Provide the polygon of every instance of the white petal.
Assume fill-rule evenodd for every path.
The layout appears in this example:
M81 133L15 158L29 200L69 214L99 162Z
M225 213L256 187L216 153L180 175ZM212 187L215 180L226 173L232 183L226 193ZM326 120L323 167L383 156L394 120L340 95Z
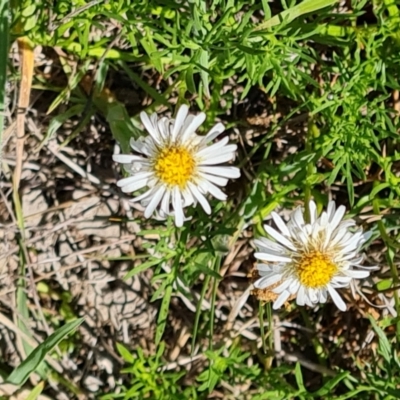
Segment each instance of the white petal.
M146 186L148 181L148 178L142 178L144 179L134 181L130 184L122 186L121 190L125 193L129 193L134 192ZM117 184L119 183L118 181Z
M207 116L203 113L199 113L199 114L195 116L188 126L184 130L181 134L179 139L182 143L186 142L191 135L200 127L205 120Z
M291 220L300 228L305 224L303 213L301 207L298 207L293 213L291 216Z
M188 187L196 200L198 200L204 210L207 214L211 214L211 208L206 198L200 192L195 185L190 182L188 182Z
M276 310L280 308L286 301L289 298L290 294L289 292L285 291L281 293L275 301L273 305L273 309Z
M138 196L131 199L130 201L133 202L140 202L147 199L147 198L152 196L155 192L158 189L155 187L153 187L141 195Z
M226 162L232 160L234 157L234 151L218 156L204 160L200 163L201 166L205 166L214 165Z
M326 303L327 299L327 290L324 288L320 290L319 297L319 302L322 303Z
M172 140L174 141L177 137L180 132L181 128L184 126L184 122L188 114L189 109L187 105L184 104L179 107L174 124L172 132Z
M153 196L146 208L144 214L145 218L149 218L153 213L156 207L157 207L161 200L164 194L166 189L165 186L160 186L156 191Z
M124 164L129 164L135 161L145 161L144 157L133 155L117 154L119 155L114 154L112 158L116 162Z
M255 246L257 246L260 250L263 249L267 250L267 252L270 250L280 253L285 252L285 248L279 244L268 239L261 237L263 238L255 239L254 242Z
M329 221L332 221L332 217L333 217L335 213L336 205L334 201L329 201L327 209L327 214Z
M342 204L337 210L332 219L330 222L331 229L333 230L338 226L342 219L345 213L346 209Z
M293 282L289 279L285 279L281 284L272 290L273 292L277 294L281 293L287 289L290 285Z
M267 225L264 225L264 228L269 235L271 236L281 244L290 249L294 251L296 251L296 249L292 242L286 238L274 229L271 227Z
M157 123L158 128L158 132L159 132L163 141L166 141L170 139L169 128L169 126L171 122L171 120L165 117L160 118Z
M346 243L346 246L341 249L341 252L344 253L352 252L357 249L358 249L359 245L359 242L361 238L362 234L360 232L355 234L354 234L352 238Z
M212 159L216 157L220 157L226 154L231 154L231 159L233 159L234 158L237 147L235 144L225 145L222 147L217 146L220 143L217 143L213 145L206 148L200 151L203 152L204 150L204 153L199 155L199 157L203 160L208 160ZM217 147L215 149L214 146L215 146ZM206 151L206 150L210 150L211 151ZM197 154L200 153L199 151Z
M166 214L164 215L169 215L170 213L170 205L171 191L168 189L167 188L163 198L162 197L161 207L160 205L161 210Z
M203 181L199 183L201 184L200 185L205 192L208 192L213 196L218 199L222 201L225 201L227 197L227 195L223 192L216 186L210 182L208 181Z
M345 271L345 274L350 277L356 279L362 279L366 278L370 275L369 271L347 270L349 271Z
M183 210L182 205L182 201L181 194L177 186L173 189L172 197L172 201L173 207L175 211L175 225L178 227L182 227L184 218Z
M317 290L312 288L307 288L308 293L308 297L311 303L316 303L318 299L317 294Z
M259 272L272 272L273 270L272 266L265 264L257 264L257 266L256 267Z
M310 219L310 223L313 224L315 221L317 217L317 209L316 205L314 201L311 200L310 199L308 207L309 206Z
M290 233L285 223L282 219L277 213L273 212L272 211L271 215L276 225L283 235L290 237Z
M271 277L276 275L276 272L274 271L266 272L258 271L260 278L264 278L267 279L271 278Z
M304 306L306 301L305 298L306 297L305 290L304 286L301 285L298 290L297 295L296 301L299 306Z
M294 279L288 289L288 291L292 294L293 294L297 293L299 289L301 284L300 283L297 279Z
M328 224L329 220L328 215L326 211L323 211L318 219L318 224L322 227L326 229L326 227Z
M204 173L199 173L200 177L205 180L215 183L217 185L222 186L226 186L228 179L226 178L219 177L212 175Z
M198 167L199 172L202 172L210 174L217 176L225 177L231 179L235 179L240 177L240 172L239 168L234 167L220 166L202 166L202 165Z
M189 189L186 188L186 189L181 192L181 193L183 200L182 207L186 207L195 203L195 200L192 194Z
M372 231L368 231L364 233L363 234L363 243L364 243L370 239L373 233Z
M348 241L351 236L351 233L347 232L347 230L345 229L341 229L337 231L337 232L331 239L330 243L329 244L331 248L342 241L345 243Z
M144 155L151 156L152 154L152 148L155 146L149 146L149 145L146 140L142 137L135 141L132 137L130 140L130 145L132 149L139 153L146 154ZM154 143L152 138L151 137L147 137L148 140L149 138L151 142Z
M120 187L126 186L127 185L144 179L147 178L153 174L152 172L140 172L132 176L125 178L122 179L117 182L117 186Z
M161 142L161 138L160 136L156 125L153 125L153 124L146 112L141 112L140 115L141 120L146 129L151 136L156 142L160 144ZM153 121L157 118L157 114L154 113L151 117Z
M220 141L215 143L210 146L208 146L197 152L196 155L199 157L207 158L209 156L214 154L214 153L218 154L218 151L222 149L228 142L230 137L226 137L221 140Z
M212 141L222 133L225 129L224 125L221 123L217 123L207 134L202 140L202 143L206 144Z
M334 288L329 285L328 284L327 288L334 302L338 308L338 309L342 311L346 311L347 307L346 305L338 293Z
M267 288L272 285L280 281L282 277L282 275L281 274L277 274L272 276L263 277L257 280L254 284L255 287L261 289Z
M263 261L280 262L290 262L292 261L291 258L273 254L262 252L257 252L255 253L254 254L255 258L259 259Z
M339 283L340 284L348 284L350 282L352 278L349 276L334 276L336 277L332 278L331 284ZM347 274L347 271L346 272Z

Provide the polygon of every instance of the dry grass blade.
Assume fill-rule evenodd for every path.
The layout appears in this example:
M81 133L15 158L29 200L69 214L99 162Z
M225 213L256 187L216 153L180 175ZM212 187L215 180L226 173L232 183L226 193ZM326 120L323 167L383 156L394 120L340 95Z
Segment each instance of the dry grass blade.
M17 136L16 159L16 165L14 173L14 190L18 192L22 169L22 162L24 149L25 133L25 118L26 110L29 105L33 73L34 61L34 57L32 45L27 38L22 37L18 39L18 44L20 57L21 73L21 83L19 95L17 121Z
M4 139L3 135L4 123L5 103L6 99L6 83L7 69L8 47L8 0L0 0L0 37L2 38L0 41L0 175L1 173L2 163L2 159L3 143Z

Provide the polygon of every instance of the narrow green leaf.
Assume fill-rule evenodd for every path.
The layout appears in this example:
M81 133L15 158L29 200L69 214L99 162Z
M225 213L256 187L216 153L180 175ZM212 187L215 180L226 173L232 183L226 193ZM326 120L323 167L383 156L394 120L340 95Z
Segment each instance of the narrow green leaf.
M119 144L121 148L123 153L131 153L130 140L132 138L137 139L140 134L139 130L133 125L129 117L125 107L121 103L117 102L113 102L107 106L107 109L105 110L107 122L108 122L114 138Z
M208 51L201 49L200 50L200 57L199 61L200 65L205 69L201 69L200 74L203 85L204 92L207 97L210 97L209 84L209 74L207 71L209 67L209 55Z
M43 140L40 145L40 148L44 146L56 133L61 126L68 120L72 117L77 115L81 115L85 107L85 104L76 104L71 107L65 112L56 116L50 121L48 129Z
M217 279L222 279L222 276L215 271L208 267L208 266L195 262L194 264L198 270L203 272L205 274Z
M376 195L377 194L381 191L391 186L390 185L388 182L384 182L384 183L379 184L373 188L370 194L370 198L373 199Z
M68 101L71 93L77 86L81 81L84 76L88 70L90 63L89 59L85 64L81 66L77 72L71 75L68 84L61 92L52 103L49 108L47 112L49 115L53 111L62 103L67 102Z
M298 363L296 363L295 372L296 383L297 383L299 390L303 391L301 392L306 392L306 390L304 384L301 368L301 365Z
M379 349L386 362L390 364L392 357L392 351L390 343L386 335L382 329L381 329L373 318L373 317L369 315L368 317L375 331L379 338Z
M354 200L355 196L353 180L352 173L352 164L350 159L348 157L346 164L346 169L347 187L350 205L353 206L354 204Z
M125 275L124 280L126 280L136 275L141 272L142 272L155 265L156 265L163 261L159 259L153 259L143 263L137 267L134 268Z
M117 342L116 345L118 352L127 363L133 364L135 359L127 348L121 344Z
M206 275L205 278L199 300L196 305L196 311L194 324L192 336L191 350L193 355L194 349L195 351L195 346L198 333L199 324L203 301L204 299L209 286L209 284L211 277L210 275Z
M168 107L170 107L170 105L168 101L153 88L139 77L139 76L128 67L125 62L122 61L118 62L118 63L132 80L138 85L157 102L157 103L162 104Z
M33 388L33 389L25 400L36 400L38 397L42 392L44 388L45 383L43 381Z
M342 372L337 375L327 382L326 382L324 386L317 391L317 392L313 393L313 397L325 396L331 393L332 389L336 386L344 379L350 375L350 374L347 370L346 372Z
M156 346L158 346L160 342L164 332L168 316L170 301L172 293L172 282L170 282L168 286L166 288L163 299L161 305L157 322L156 336L155 340Z
M286 10L264 22L257 26L254 30L262 30L267 29L280 24L283 22L289 23L295 19L305 14L314 12L326 7L330 6L338 2L338 0L305 0L297 5Z
M84 321L84 317L73 321L66 324L51 335L42 343L36 347L20 365L14 369L7 379L7 382L17 385L23 385L26 381L31 373L36 370L49 352L63 339L80 325Z

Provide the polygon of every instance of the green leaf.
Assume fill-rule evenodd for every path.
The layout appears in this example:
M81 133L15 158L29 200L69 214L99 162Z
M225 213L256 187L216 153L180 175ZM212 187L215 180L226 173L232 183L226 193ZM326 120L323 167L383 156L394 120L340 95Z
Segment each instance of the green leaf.
M330 6L338 2L338 0L304 0L304 1L295 6L288 9L273 17L257 26L254 30L262 30L267 29L280 24L283 22L289 23L295 19L305 14L314 12L326 7Z
M350 373L346 371L347 372L342 372L337 375L333 378L327 382L326 382L324 386L317 391L317 392L313 393L313 397L318 396L325 396L331 393L332 389L336 386L344 379L350 375Z
M137 274L146 270L149 268L158 264L163 261L158 259L152 259L136 267L131 270L125 275L124 280L126 280L132 277L133 276L137 275Z
M299 363L296 363L295 372L296 383L297 383L299 390L303 391L301 392L306 392L306 391L303 380L302 374L301 367Z
M210 268L206 265L201 264L197 262L194 262L195 267L200 271L201 271L205 274L210 276L216 279L222 279L222 276L215 271Z
M120 102L114 102L107 106L106 115L107 122L108 122L114 138L119 144L123 153L128 154L131 152L130 141L131 138L137 139L139 137L140 133L137 128L134 127L131 121L125 108Z
M123 69L131 79L156 101L158 104L162 104L168 107L170 107L170 103L160 94L153 88L147 83L141 79L139 75L132 71L125 62L121 61L117 64L123 68Z
M72 117L77 115L81 115L85 108L85 104L76 104L71 107L65 112L54 117L50 122L48 129L44 138L40 145L40 149L53 137L61 126L68 120Z
M73 321L66 324L51 335L42 343L36 347L20 365L14 369L7 379L7 382L20 386L24 384L28 378L30 374L36 370L49 352L63 339L78 327L84 321L84 317Z
M170 282L170 284L166 287L163 299L161 305L158 318L157 320L156 339L155 337L156 346L158 346L160 342L163 335L168 317L168 316L170 301L172 293L172 282Z
M135 360L131 353L130 352L126 347L119 343L116 343L116 346L119 353L122 357L127 363L133 364Z
M392 286L393 282L393 279L391 278L387 278L389 279L384 279L380 281L377 283L377 287L378 291L384 291L388 289Z
M393 353L389 340L388 340L386 335L384 332L378 325L371 315L368 316L368 317L373 327L379 338L379 350L386 362L390 364L392 357L392 353Z
M33 388L33 389L25 400L36 400L43 390L44 388L45 383L43 381Z
M201 49L200 50L200 55L199 62L202 67L203 67L200 72L201 79L203 86L205 95L210 98L209 81L209 74L208 70L209 66L209 52L205 50Z

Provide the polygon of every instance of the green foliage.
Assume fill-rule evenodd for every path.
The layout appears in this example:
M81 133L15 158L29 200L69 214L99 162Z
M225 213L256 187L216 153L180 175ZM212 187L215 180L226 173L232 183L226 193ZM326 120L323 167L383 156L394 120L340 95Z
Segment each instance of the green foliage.
M117 399L160 399L171 400L175 399L180 400L191 398L195 399L196 394L193 387L183 387L178 381L185 375L185 371L177 372L168 372L160 359L165 348L165 344L161 343L155 356L145 356L142 350L139 348L136 353L132 354L121 344L117 344L118 351L128 366L121 372L130 376L130 384L129 388L123 388L123 393L108 395L101 397L102 400Z
M7 382L17 385L23 385L31 373L35 371L44 360L47 355L57 344L78 327L83 322L82 318L67 323L52 334L42 343L37 346L19 366L15 368L11 374L7 377Z
M220 116L238 137L240 148L237 163L242 168L242 179L226 204L213 200L210 218L198 209L186 211L190 221L177 230L171 220L164 222L151 221L151 228L141 219L134 221L141 224L142 248L133 256L122 256L134 264L126 279L152 269L152 301L159 305L154 338L156 354L145 354L139 347L132 351L118 343L116 347L124 360L123 381L118 392L103 395L102 399L200 399L236 387L247 387L250 399L371 398L399 398L399 362L396 350L400 336L400 323L392 320L397 332L392 340L374 319L370 321L380 342L376 361L365 366L355 362L356 373L335 367L311 390L302 365L271 363L275 354L268 354L269 364L257 347L232 341L228 346L224 341L230 332L224 332L223 339L213 342L221 327L216 325L216 297L224 278L223 261L245 228L253 226L255 236L263 232L262 220L279 206L290 209L313 196L320 207L327 203L327 194L333 186L338 202L349 205L352 216L359 217L366 209L383 218L369 228L374 231L373 240L382 240L391 272L377 284L377 291L386 292L399 285L397 266L399 230L399 115L394 99L399 86L400 16L397 2L357 0L346 2L351 11L342 13L334 0L272 1L221 0L176 2L171 0L57 1L50 11L46 2L25 0L14 4L11 31L13 37L26 36L36 45L56 47L76 62L73 68L67 56L60 55L60 62L67 84L55 86L39 76L35 78L37 87L57 94L47 110L51 117L42 146L46 147L66 121L79 120L73 132L63 144L71 143L94 116L103 118L124 153L130 152L129 140L141 135L137 114L130 116L124 104L107 91L107 78L113 70L126 77L133 87L152 101L145 111L173 108L172 103L186 103L208 114L203 133ZM192 330L191 351L200 351L203 362L188 383L185 367L167 365L165 354L169 319L174 297L191 305ZM60 338L68 334L64 325L58 333L57 340L51 337L36 349L10 376L11 381L22 384ZM0 136L2 129L6 62L4 42L0 42ZM0 37L8 35L7 2L0 0ZM315 339L317 361L330 362L331 354ZM24 287L19 293L20 313L29 318ZM272 116L267 124L253 124L250 117L258 117L266 112ZM74 316L65 297L59 313L66 318ZM156 88L145 79L149 71L164 84ZM306 323L308 329L320 323L317 316ZM400 300L395 292L395 308L400 312ZM246 136L249 131L255 134L250 139ZM263 325L259 333L265 338ZM84 84L89 75L91 84Z

